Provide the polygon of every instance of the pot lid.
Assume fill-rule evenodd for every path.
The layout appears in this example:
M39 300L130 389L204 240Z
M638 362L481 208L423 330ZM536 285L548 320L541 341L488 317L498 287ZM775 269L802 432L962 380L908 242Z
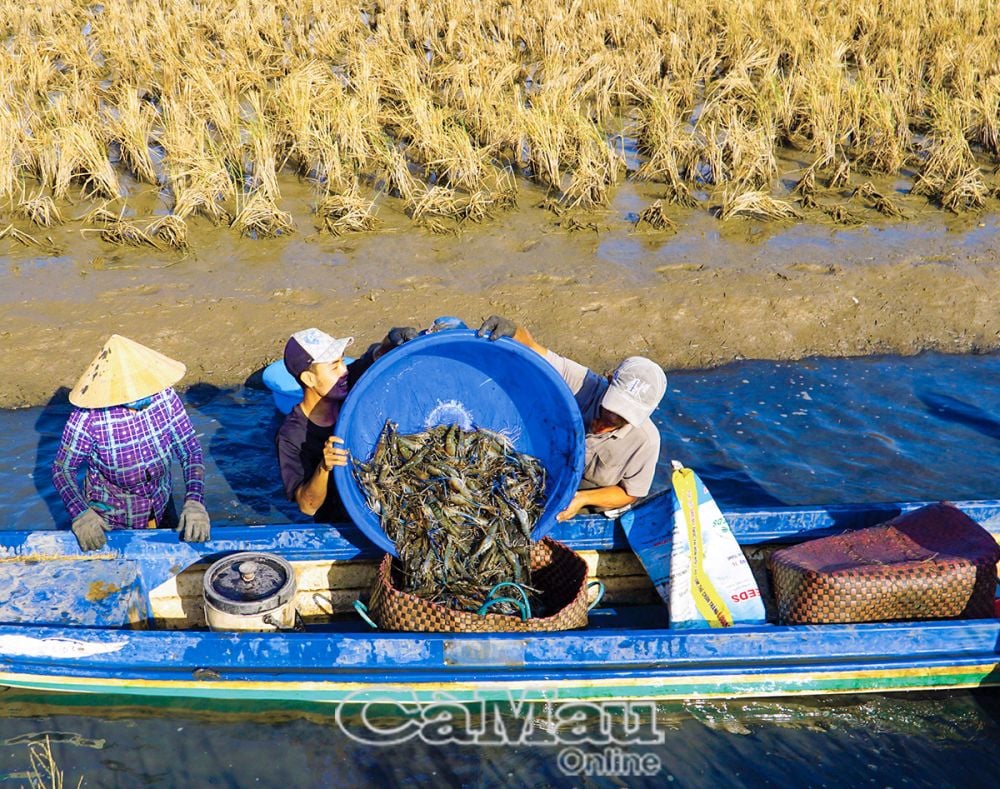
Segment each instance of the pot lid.
M242 552L220 559L209 568L204 577L204 593L206 601L217 609L226 613L241 615L253 615L277 609L289 602L295 594L295 576L291 565L281 557L271 554L255 552Z

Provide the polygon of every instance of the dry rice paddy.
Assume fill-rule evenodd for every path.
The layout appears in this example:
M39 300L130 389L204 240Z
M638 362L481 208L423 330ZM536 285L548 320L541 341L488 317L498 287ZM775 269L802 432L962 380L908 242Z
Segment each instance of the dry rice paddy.
M852 222L906 216L896 199L927 201L950 212L982 211L997 199L1000 130L1000 5L993 0L675 0L423 0L261 2L117 0L46 0L33 4L0 0L0 216L6 238L30 243L9 219L44 228L62 222L69 204L114 202L120 208L76 219L111 243L185 248L189 221L227 223L237 233L262 238L297 230L280 191L283 178L298 177L315 185L315 228L331 234L373 230L385 201L434 232L459 232L465 223L493 220L517 201L518 183L527 178L549 191L548 205L580 212L609 207L617 184L629 178L662 184L662 196L639 215L645 227L670 232L692 208L731 219ZM152 186L162 202L155 215L125 219L129 197ZM891 197L870 184L871 179L905 184Z

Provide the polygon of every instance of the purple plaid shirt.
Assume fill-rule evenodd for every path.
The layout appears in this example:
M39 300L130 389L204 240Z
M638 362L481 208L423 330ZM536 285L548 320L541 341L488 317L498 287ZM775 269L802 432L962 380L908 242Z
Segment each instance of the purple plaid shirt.
M152 515L159 526L171 496L171 472L172 452L181 461L186 487L185 499L204 503L204 467L202 451L191 422L179 398L170 387L153 396L151 405L140 412L120 406L96 409L74 409L67 422L52 469L53 482L73 520L89 507L95 509L114 529L146 528ZM77 470L86 463L87 471L82 492L77 481Z

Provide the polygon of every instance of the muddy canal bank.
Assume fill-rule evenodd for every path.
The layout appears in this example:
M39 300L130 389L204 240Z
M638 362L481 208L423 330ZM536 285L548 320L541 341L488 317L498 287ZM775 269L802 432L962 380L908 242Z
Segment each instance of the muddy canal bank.
M542 342L595 368L610 367L620 356L644 353L670 369L712 366L738 358L793 359L812 355L909 354L925 349L964 353L1000 347L1000 316L995 308L1000 290L1000 219L992 214L949 227L938 212L901 224L841 229L828 226L726 222L691 214L678 234L636 233L628 220L630 193L624 189L610 212L586 218L594 227L569 232L564 219L530 206L456 236L434 236L385 210L379 232L340 238L311 234L309 215L298 217L299 232L284 238L256 241L203 223L188 255L112 247L70 225L56 230L64 255L34 258L10 246L0 251L0 337L5 371L0 384L0 407L16 407L47 402L63 387L70 387L110 333L123 333L187 363L185 385L241 383L279 355L285 336L313 324L335 334L353 334L361 348L392 325L427 325L438 314L457 314L474 323L491 312L506 314L528 325Z

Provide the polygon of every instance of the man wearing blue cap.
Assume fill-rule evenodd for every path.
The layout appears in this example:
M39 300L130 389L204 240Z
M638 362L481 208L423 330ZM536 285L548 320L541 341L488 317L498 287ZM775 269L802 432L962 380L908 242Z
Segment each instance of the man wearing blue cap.
M666 391L666 375L661 367L647 358L635 356L622 361L610 377L602 376L576 362L560 356L536 342L526 329L505 318L493 315L483 322L478 334L491 340L510 337L540 354L550 363L569 386L580 408L585 427L585 465L580 487L567 509L557 516L559 520L568 520L586 507L606 512L627 507L650 491L659 455L660 439L659 431L650 418Z

